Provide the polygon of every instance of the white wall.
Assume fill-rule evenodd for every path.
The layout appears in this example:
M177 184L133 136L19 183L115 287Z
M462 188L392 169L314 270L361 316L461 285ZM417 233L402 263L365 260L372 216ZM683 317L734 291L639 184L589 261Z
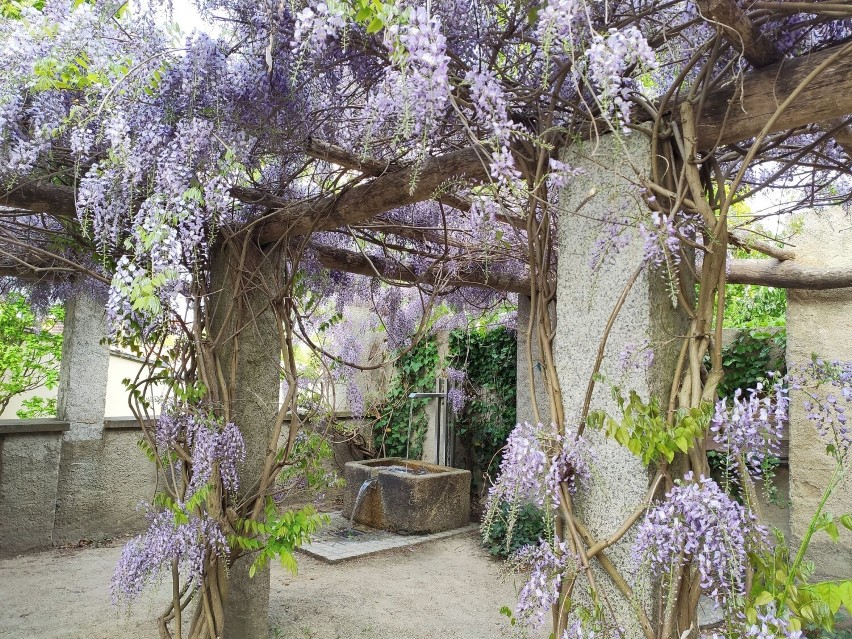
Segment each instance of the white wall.
M107 387L105 417L119 417L132 415L128 402L128 394L121 380L128 378L134 379L142 367L141 362L134 358L111 350L110 354ZM57 398L57 388L50 390L40 388L32 391L13 397L5 410L0 414L1 418L16 419L16 413L22 406L23 401L34 396L41 396L47 398ZM155 398L156 412L159 412L159 400L163 393L163 388L156 388L154 392Z

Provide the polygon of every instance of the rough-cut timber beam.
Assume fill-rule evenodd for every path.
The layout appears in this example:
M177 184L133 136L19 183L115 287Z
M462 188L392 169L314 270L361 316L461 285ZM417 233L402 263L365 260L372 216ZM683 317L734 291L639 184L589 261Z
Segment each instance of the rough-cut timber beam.
M778 107L816 67L843 49L850 50L845 44L810 55L782 61L745 74L732 84L711 93L706 97L697 127L698 149L709 149L716 145L726 145L753 137L759 133L776 111ZM852 74L850 70L851 50L850 55L845 55L832 63L799 94L794 104L785 110L775 122L771 133L846 116L852 113Z
M734 284L752 284L778 288L820 290L852 287L852 268L820 268L798 265L793 261L779 261L774 259L758 260L736 259L729 262L727 282Z
M259 238L260 244L271 244L286 235L292 237L306 234L313 231L325 231L360 222L395 208L430 199L450 180L483 180L487 178L487 168L477 149L468 147L440 156L427 158L420 165L384 174L367 183L342 191L338 196L328 196L312 202L294 204L284 201L282 206L260 229ZM276 199L268 197L261 204L274 207ZM231 192L240 199L240 190L236 189Z
M726 37L737 49L741 51L746 59L755 67L763 67L781 60L782 56L773 43L766 38L755 25L735 0L699 0L698 4L702 14L717 24L723 31Z
M440 265L418 276L412 269L395 261L380 257L368 257L360 253L311 243L311 247L316 253L321 264L327 268L349 272L362 275L373 276L379 275L390 280L428 285L442 284L448 286L483 288L525 294L530 294L530 280L509 275L496 273L477 268L462 268L453 273L444 270Z
M333 163L345 168L376 177L388 172L399 170L399 165L388 163L374 158L357 156L338 146L311 138L305 143L305 151L308 156ZM437 201L462 211L468 211L471 207L470 201L450 194L439 195ZM525 230L527 226L526 220L515 216L499 213L495 217L500 222L509 224L517 228Z
M44 213L56 216L62 216L75 217L76 213L74 190L69 187L58 186L43 182L32 182L16 186L4 193L0 192L0 206L23 209L32 213Z
M770 41L752 21L735 0L699 0L699 7L704 16L714 21L722 30L729 42L757 69L781 61L784 56L774 43ZM852 128L846 125L839 128L834 135L834 139L845 151L848 156L852 159ZM838 119L819 123L820 127L826 130L833 129L842 123L842 117Z

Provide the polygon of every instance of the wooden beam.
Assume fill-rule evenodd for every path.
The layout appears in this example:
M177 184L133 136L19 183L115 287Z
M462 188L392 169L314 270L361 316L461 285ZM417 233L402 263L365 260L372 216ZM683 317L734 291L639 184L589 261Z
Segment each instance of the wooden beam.
M735 0L698 0L698 6L703 16L713 21L723 32L732 45L754 66L760 68L779 61L784 57L774 45L756 26Z
M799 265L792 261L780 261L773 259L758 260L734 259L729 262L727 282L734 284L751 284L779 288L796 289L823 290L852 287L852 267L840 268L818 268Z
M698 4L702 14L715 22L725 35L728 40L746 59L754 68L761 68L781 61L784 57L780 51L751 20L735 0L699 0ZM839 128L834 135L834 139L844 150L848 156L852 159L852 129L847 125ZM820 129L831 130L842 124L842 118L819 123Z
M23 209L32 213L43 213L57 216L76 217L75 191L70 187L58 186L45 182L37 181L14 186L4 193L0 193L0 206Z
M452 287L473 287L525 294L530 294L530 279L519 278L511 275L498 273L481 268L461 268L451 272L446 264L436 264L425 272L419 275L410 267L394 260L373 256L368 257L362 253L311 243L310 248L315 251L321 264L327 268L373 277L378 276L391 280L416 284L431 285L439 284Z
M775 122L771 133L795 128L852 114L852 47L842 45L809 55L782 61L745 74L730 84L711 93L704 99L704 106L697 124L698 147L703 150L737 142L753 137L761 131L780 105L816 67L845 48L848 53L833 62L798 95L795 106L785 110Z
M281 201L284 206L274 213L261 227L258 237L262 245L276 242L284 236L291 237L329 230L361 222L393 209L433 198L450 181L463 180L482 181L487 179L487 166L479 151L472 146L439 156L427 158L417 165L393 172L386 173L365 184L342 190L339 195L323 197L311 202L294 203ZM278 199L267 196L260 204L273 207ZM239 198L240 189L233 189L232 194Z

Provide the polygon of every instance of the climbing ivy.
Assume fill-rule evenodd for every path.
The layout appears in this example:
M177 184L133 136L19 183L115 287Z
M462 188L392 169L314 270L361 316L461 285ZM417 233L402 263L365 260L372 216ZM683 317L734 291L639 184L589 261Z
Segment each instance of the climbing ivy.
M786 345L786 330L780 329L774 332L754 330L742 330L733 341L722 350L722 364L726 375L719 385L718 390L720 397L732 395L736 389L754 388L756 383L766 377L767 371L779 370L783 375L786 371L784 356Z
M439 366L437 342L433 336L420 342L397 360L394 375L389 387L385 400L377 409L378 416L373 425L374 442L379 457L404 457L406 453L410 415L411 417L411 436L409 456L418 459L422 456L422 448L428 425L428 416L425 408L430 400L426 399L409 400L408 395L413 392L430 392L434 390L436 372Z
M434 337L424 340L397 360L394 375L384 401L378 408L373 430L376 451L379 456L405 456L410 414L412 414L410 456L420 458L428 422L427 399L409 400L410 392L429 392L434 390L436 373L447 366L467 372L462 390L467 399L463 409L456 417L456 434L461 448L468 456L464 463L474 472L475 488L481 485L484 474L493 477L499 464L498 453L516 422L516 333L503 327L491 328L471 327L451 332L449 339L449 353L444 361L439 357L437 341Z
M496 328L474 328L463 331L454 331L450 337L450 366L466 371L465 394L468 399L460 415L456 416L456 433L463 449L468 451L475 485L481 481L484 474L493 479L499 465L499 452L516 423L516 381L517 341L516 332L501 326Z

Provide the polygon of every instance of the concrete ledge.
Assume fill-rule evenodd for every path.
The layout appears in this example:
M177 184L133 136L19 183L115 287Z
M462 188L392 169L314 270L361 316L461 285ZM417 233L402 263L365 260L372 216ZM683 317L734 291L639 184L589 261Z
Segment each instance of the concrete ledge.
M32 434L69 431L70 427L70 422L51 418L39 418L37 419L0 419L0 435L9 435Z
M135 417L130 416L128 417L112 417L104 419L104 430L119 430L130 429L141 430L141 427L138 421ZM149 420L146 422L146 426L152 426L154 425L153 421Z

